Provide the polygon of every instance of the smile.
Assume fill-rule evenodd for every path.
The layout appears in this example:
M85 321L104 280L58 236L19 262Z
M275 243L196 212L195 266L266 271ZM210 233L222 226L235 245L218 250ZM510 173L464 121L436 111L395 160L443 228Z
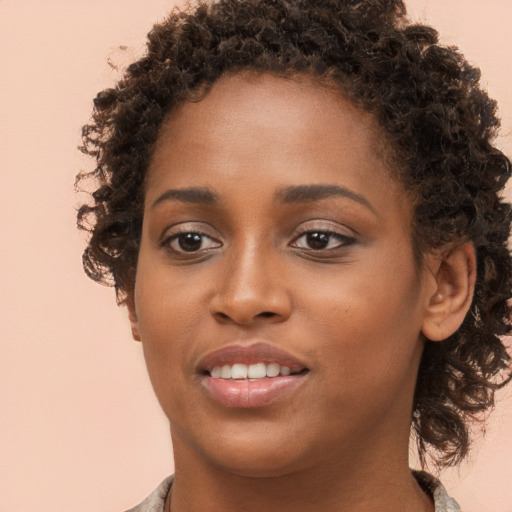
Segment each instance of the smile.
M259 380L267 378L274 378L280 376L288 376L292 373L290 367L274 363L265 364L264 362L254 363L249 365L240 363L236 363L232 365L215 366L210 372L210 376L213 378L217 378L237 380Z
M249 346L232 345L218 350L204 357L198 368L202 376L201 382L210 398L222 406L236 408L251 408L262 407L284 398L293 392L305 381L309 371L305 364L289 354L271 345L264 343L256 343Z

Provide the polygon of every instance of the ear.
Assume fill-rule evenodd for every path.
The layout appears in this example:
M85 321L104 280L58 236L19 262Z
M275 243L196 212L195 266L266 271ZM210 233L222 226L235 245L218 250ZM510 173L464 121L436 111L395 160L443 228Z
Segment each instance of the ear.
M127 296L125 303L127 307L130 324L131 324L132 336L135 341L141 341L141 338L139 330L138 319L135 306L135 302L133 292Z
M455 333L462 323L471 305L476 279L476 259L474 245L470 242L466 242L432 256L427 263L430 268L433 286L430 288L424 317L422 325L422 334L431 341L442 341Z

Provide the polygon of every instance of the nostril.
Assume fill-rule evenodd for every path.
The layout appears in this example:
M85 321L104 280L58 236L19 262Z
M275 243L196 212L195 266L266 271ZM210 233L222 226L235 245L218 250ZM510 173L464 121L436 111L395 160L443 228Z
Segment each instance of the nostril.
M229 313L225 313L221 311L214 312L214 315L218 321L225 322L229 322L233 321L236 323L244 324L248 324L258 319L273 319L279 316L279 314L271 311L263 311L253 316L248 316L246 317L240 313L231 315Z

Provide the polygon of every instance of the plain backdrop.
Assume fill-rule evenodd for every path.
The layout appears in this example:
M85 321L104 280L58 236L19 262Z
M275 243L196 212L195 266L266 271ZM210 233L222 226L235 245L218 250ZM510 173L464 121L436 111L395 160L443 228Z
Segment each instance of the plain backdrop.
M172 456L167 423L157 404L146 375L140 345L132 341L125 311L116 307L113 290L94 284L83 275L80 262L85 238L75 230L75 209L80 199L73 193L74 174L92 165L78 151L81 125L88 121L94 95L119 77L118 69L142 53L146 34L153 23L163 18L175 3L169 0L0 0L0 237L0 341L0 512L87 512L120 511L136 504L173 470ZM481 66L484 84L500 104L504 127L498 143L508 154L512 154L512 30L512 0L407 0L411 17L430 22L441 31L443 43L459 45L470 61ZM460 501L465 512L512 512L512 399L502 394L484 441L477 443L470 459L461 469L441 475L451 493Z

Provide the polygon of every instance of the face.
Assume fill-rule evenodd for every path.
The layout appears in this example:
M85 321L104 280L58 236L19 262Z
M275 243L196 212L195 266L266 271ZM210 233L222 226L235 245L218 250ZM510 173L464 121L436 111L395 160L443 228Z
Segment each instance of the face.
M140 336L152 384L170 423L178 467L180 454L239 474L269 476L337 460L357 451L360 456L382 450L406 452L413 393L422 348L421 327L426 297L424 273L415 262L411 241L411 207L403 189L383 163L378 150L379 131L371 115L358 110L338 92L319 85L305 77L285 79L267 75L244 74L221 79L199 103L184 103L173 111L162 128L148 173L143 229L131 315L133 326Z

